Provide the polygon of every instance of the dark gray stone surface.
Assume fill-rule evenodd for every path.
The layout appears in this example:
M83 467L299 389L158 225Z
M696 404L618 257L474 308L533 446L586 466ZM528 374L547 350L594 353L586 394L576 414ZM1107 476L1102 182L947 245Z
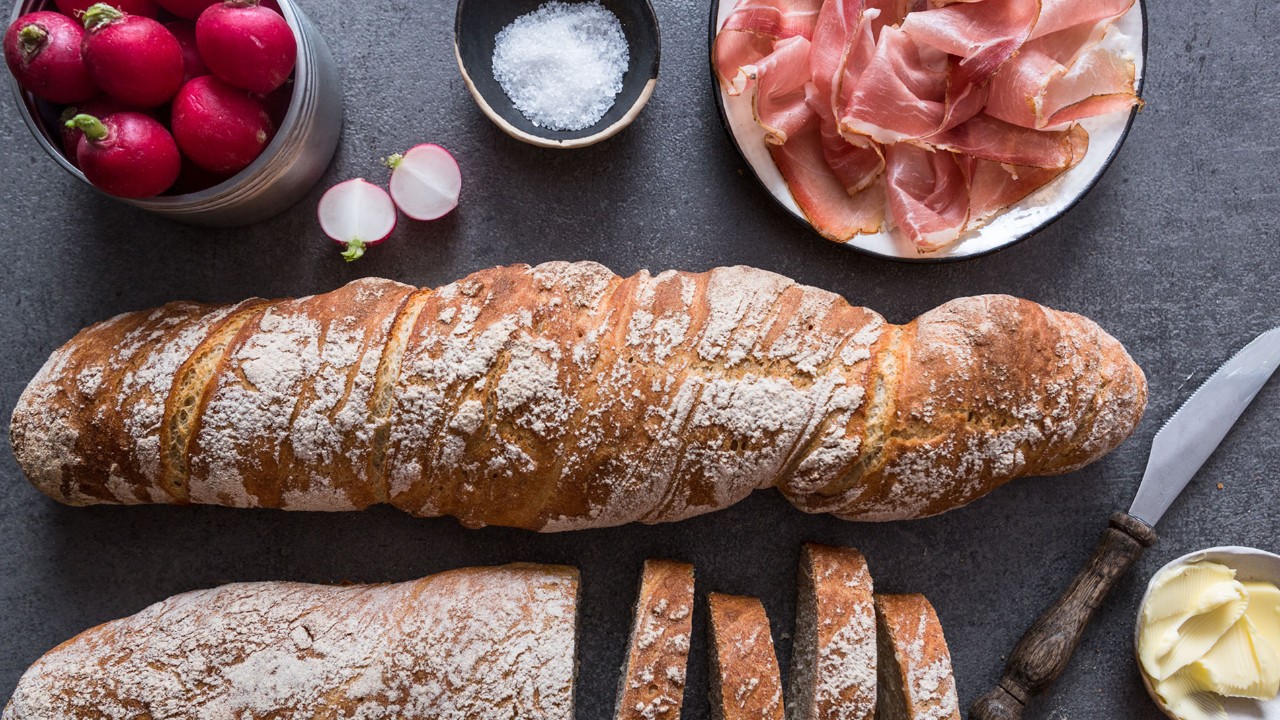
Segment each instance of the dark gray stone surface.
M700 589L761 595L770 612L784 668L789 654L795 560L805 539L856 545L868 555L881 590L924 592L936 603L952 647L963 707L992 684L1013 641L1086 559L1110 512L1128 506L1157 427L1213 368L1258 332L1280 323L1276 119L1280 112L1280 10L1263 0L1152 2L1147 107L1111 172L1075 211L1034 239L989 258L945 266L906 266L869 259L821 242L787 218L744 173L715 116L707 75L706 2L657 0L665 39L662 79L652 103L630 130L598 147L570 153L533 149L501 135L475 108L456 71L451 46L451 2L302 0L335 49L346 84L346 132L328 181L363 175L384 181L377 158L420 141L436 141L456 152L466 180L461 210L439 223L402 225L394 238L357 264L345 265L317 227L313 212L320 190L279 218L248 230L214 231L183 227L102 198L77 184L43 156L22 125L8 92L0 94L0 190L4 211L5 260L0 267L0 411L5 416L49 352L87 323L178 298L224 301L325 291L364 274L432 286L493 264L568 259L597 259L622 272L748 263L844 294L900 323L957 295L1004 291L1091 316L1122 340L1148 373L1152 389L1148 416L1134 438L1105 460L1068 478L1021 481L964 510L913 524L859 525L799 514L774 493L763 493L728 511L675 525L544 536L504 530L464 531L451 520L418 521L388 509L333 516L202 508L68 509L51 503L25 483L9 452L0 450L0 698L7 698L23 670L46 650L91 625L134 612L171 594L229 581L283 579L323 582L404 580L456 566L524 560L569 563L582 567L585 584L580 718L608 718L642 559L666 555L697 563ZM1141 587L1162 563L1185 552L1221 543L1280 549L1275 494L1280 487L1280 382L1272 382L1161 525L1163 538L1105 606L1066 676L1028 718L1158 718L1140 686L1130 640ZM703 605L698 608L686 717L707 717Z

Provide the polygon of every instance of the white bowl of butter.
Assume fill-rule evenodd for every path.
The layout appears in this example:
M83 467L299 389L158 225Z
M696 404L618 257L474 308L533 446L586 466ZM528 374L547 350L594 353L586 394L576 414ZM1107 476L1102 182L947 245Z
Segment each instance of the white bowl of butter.
M1246 547L1218 547L1189 554L1171 562L1154 575L1141 604L1135 634L1135 645L1143 681L1154 700L1168 716L1177 720L1280 720L1280 587L1280 555Z

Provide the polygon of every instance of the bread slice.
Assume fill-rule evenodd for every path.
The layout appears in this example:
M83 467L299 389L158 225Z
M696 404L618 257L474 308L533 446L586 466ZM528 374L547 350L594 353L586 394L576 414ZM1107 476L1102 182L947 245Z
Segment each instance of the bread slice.
M620 681L615 717L619 720L678 720L681 714L692 625L692 611L695 598L694 567L688 564L663 560L651 560L645 562L635 611L627 658Z
M784 713L780 673L772 641L769 620L759 599L712 593L709 597L710 619L710 691L713 720L782 720Z
M877 720L961 720L950 655L940 623L932 606L923 595L877 595L875 599L879 656L879 700L877 706Z
M792 658L787 713L787 720L870 720L874 717L877 698L877 667L876 624L873 594L873 582L864 557L855 549L806 544L802 550L798 584L797 616Z

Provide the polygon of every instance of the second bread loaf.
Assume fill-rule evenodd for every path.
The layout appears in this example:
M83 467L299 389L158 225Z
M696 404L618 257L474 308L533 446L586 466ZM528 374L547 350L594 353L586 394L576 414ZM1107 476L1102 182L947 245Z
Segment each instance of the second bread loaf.
M393 585L335 587L286 583L237 584L175 596L134 615L87 631L49 652L25 673L3 714L2 720L138 720L148 718L279 720L286 718L359 718L363 720L422 720L448 718L495 718L530 720L573 720L578 574L572 568L514 565L451 571L421 580Z

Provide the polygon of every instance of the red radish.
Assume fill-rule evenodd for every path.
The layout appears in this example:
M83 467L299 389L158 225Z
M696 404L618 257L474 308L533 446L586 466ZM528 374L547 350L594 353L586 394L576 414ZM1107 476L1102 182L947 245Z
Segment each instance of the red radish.
M183 57L186 81L210 74L208 69L198 51L195 35L195 28L194 23L187 21L176 21L163 24L172 33L180 45Z
M160 13L155 0L112 0L111 5L117 9L129 15L139 15L154 18ZM56 0L57 7L63 14L78 20L88 8L100 0Z
M326 234L345 248L342 255L349 263L363 256L367 248L386 240L396 228L397 214L392 199L385 190L362 179L353 179L334 186L321 198L318 210L320 224Z
M176 16L190 20L195 20L207 8L220 2L220 0L158 0L161 6L168 11Z
M172 106L171 125L175 139L184 154L198 166L213 173L233 173L244 169L260 155L274 135L275 129L262 101L243 90L231 86L212 76L203 76L188 82L179 92Z
M386 159L386 164L393 170L390 182L390 193L399 209L413 220L434 220L444 216L457 207L462 181L459 166L451 154L441 146L433 144L421 144L400 155L394 155Z
M81 103L67 107L59 117L64 154L73 164L77 163L77 155L79 142L83 134L79 128L68 124L71 119L80 114L85 114L100 118L126 110L126 106L107 96L99 96Z
M127 15L104 3L97 3L84 13L84 21L87 32L83 43L85 60L93 79L107 94L131 106L146 108L158 106L172 99L183 83L185 68L181 46L172 33L156 20L140 16Z
M259 5L257 0L228 0L204 10L197 22L196 31L199 51L212 73L231 84L258 94L264 94L283 86L296 65L297 47L292 29L280 14Z
M175 183L181 168L181 156L171 135L158 121L141 113L126 111L113 114L100 119L86 114L76 115L68 124L83 131L77 154L79 166L88 180L97 187L117 197L138 199L156 196L166 191Z
M52 12L35 12L20 17L8 28L3 41L5 61L20 87L39 97L54 103L73 103L89 99L97 93L97 88L90 76L82 54L81 45L85 32L79 25L65 16Z

